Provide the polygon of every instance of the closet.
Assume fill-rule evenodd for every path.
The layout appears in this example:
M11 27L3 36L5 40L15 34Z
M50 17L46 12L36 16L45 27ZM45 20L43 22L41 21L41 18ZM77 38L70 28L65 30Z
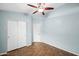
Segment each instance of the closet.
M7 50L9 51L19 48L26 46L27 42L26 43L27 38L26 33L27 30L26 21L8 21L8 38L7 43L8 41L7 46Z

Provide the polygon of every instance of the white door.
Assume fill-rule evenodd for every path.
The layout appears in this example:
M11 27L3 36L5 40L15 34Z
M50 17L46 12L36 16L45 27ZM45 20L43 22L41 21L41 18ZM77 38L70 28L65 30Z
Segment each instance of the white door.
M26 22L22 21L8 21L8 51L14 50L15 49L20 48L24 46L26 46Z
M17 22L15 21L8 21L8 51L12 50L17 48Z
M33 36L34 42L41 42L41 40L40 36L41 32L40 27L41 29L41 24L33 24Z
M26 22L22 21L18 21L18 48L26 46Z

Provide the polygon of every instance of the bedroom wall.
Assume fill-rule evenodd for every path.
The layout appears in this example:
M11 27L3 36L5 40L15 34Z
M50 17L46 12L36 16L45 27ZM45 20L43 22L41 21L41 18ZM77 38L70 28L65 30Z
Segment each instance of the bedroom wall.
M70 4L65 4L56 9L52 12L51 12L47 18L45 18L45 22L43 19L42 24L41 30L42 32L41 33L42 37L41 41L51 45L54 46L56 46L58 48L71 52L76 54L79 55L79 4L72 3Z
M6 28L5 30L6 26L5 28L6 23L2 15L4 14L1 12L0 13L0 53L5 52L7 48L7 47L6 43L7 45L6 41L8 40L4 40L7 38L5 32L6 34ZM5 47L5 48L4 49L4 47Z

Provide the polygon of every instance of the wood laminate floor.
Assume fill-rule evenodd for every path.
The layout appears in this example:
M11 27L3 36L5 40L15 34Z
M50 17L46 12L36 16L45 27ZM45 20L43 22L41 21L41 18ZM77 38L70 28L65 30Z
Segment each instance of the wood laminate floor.
M7 55L3 55L6 56L76 56L74 54L61 50L57 48L44 43L38 42L34 42L31 46L27 47L28 46L21 48L11 51L8 52Z

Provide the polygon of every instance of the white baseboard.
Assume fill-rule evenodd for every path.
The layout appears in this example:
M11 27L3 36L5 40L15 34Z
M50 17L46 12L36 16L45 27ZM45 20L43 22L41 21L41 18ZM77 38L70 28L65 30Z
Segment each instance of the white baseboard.
M40 40L35 40L32 42L43 42Z
M27 44L29 45L25 45L27 46L31 46L33 44Z
M55 45L45 41L42 41L42 42L50 45L60 49L71 53L79 56L79 53L77 52L70 51L63 48L61 48Z
M0 56L8 53L6 52L2 52L4 53L0 53Z

